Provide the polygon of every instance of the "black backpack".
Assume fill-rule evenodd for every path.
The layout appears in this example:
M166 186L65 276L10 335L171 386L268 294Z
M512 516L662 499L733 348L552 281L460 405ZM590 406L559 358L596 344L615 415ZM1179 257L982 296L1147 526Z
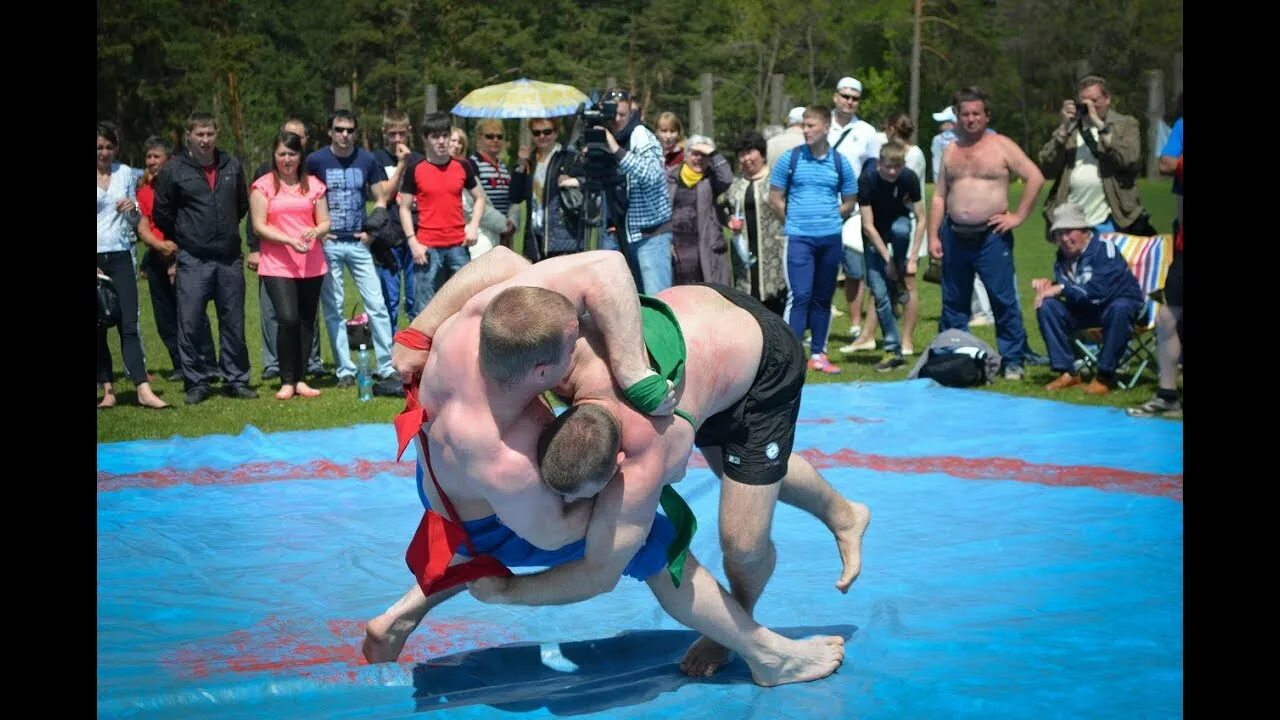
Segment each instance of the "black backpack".
M988 380L987 376L986 353L979 349L973 354L966 352L948 352L931 349L929 356L919 370L918 378L930 378L947 387L971 387L985 384Z

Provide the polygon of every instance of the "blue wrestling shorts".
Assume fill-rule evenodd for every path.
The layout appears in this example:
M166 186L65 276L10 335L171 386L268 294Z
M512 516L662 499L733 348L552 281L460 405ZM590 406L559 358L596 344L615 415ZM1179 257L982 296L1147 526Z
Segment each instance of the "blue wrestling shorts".
M495 514L487 517L463 522L462 525L478 553L491 555L508 567L552 567L584 558L585 538L555 550L543 550L521 538L500 522ZM645 581L659 571L666 569L668 562L668 549L675 537L675 528L665 515L655 512L655 518L645 542L625 568L624 574L637 580ZM426 509L432 509L423 487L424 477L423 466L419 463L416 468L416 485L421 502ZM459 548L458 553L469 556L465 548Z

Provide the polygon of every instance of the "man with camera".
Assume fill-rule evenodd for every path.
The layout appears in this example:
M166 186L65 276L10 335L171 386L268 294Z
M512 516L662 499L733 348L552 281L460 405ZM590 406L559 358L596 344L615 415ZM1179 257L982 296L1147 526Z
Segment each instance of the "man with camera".
M606 115L613 110L611 127L602 128L607 149L616 158L618 179L625 188L625 194L613 193L610 198L610 219L616 222L617 237L602 233L600 249L623 249L641 292L652 295L671 286L673 270L671 256L672 231L670 225L671 205L667 189L662 146L654 134L640 122L639 115L632 111L629 95L625 90L613 89L606 93L606 101L600 104ZM618 208L618 195L625 198L625 207Z
M1115 231L1146 236L1157 234L1141 204L1137 182L1140 171L1141 136L1137 118L1110 110L1111 98L1105 78L1098 75L1089 75L1079 80L1077 98L1064 100L1061 111L1061 123L1040 151L1037 159L1045 177L1055 178L1047 203L1050 207L1070 201L1081 206L1095 234Z

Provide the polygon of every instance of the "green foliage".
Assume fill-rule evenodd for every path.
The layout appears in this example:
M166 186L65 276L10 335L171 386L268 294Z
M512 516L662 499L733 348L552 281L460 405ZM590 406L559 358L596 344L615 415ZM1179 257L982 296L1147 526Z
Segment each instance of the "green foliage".
M180 142L186 115L196 109L215 112L221 123L220 145L244 155L248 166L265 159L269 142L284 118L295 114L310 123L317 145L337 86L351 87L365 142L376 145L380 114L391 106L406 110L415 121L425 108L426 83L437 85L439 108L447 110L474 88L523 77L571 84L585 91L612 77L643 99L649 119L668 109L687 121L689 101L700 97L699 74L714 72L714 123L719 143L771 122L770 76L782 73L791 104L828 103L837 78L854 74L867 90L862 113L876 124L891 113L908 110L914 4L908 0L869 0L862 2L767 0L706 0L695 5L654 1L496 0L474 3L449 0L225 0L194 4L171 0L98 0L97 114L122 126L122 161L138 164L144 138L155 133ZM1142 116L1146 105L1145 69L1171 70L1173 53L1181 49L1181 3L1164 0L924 0L923 7L920 129L924 138L933 133L927 114L947 105L956 88L974 83L993 94L994 125L1031 151L1051 132L1061 100L1073 94L1077 62L1084 60L1111 79L1117 110ZM1174 91L1166 78L1166 109L1172 113Z

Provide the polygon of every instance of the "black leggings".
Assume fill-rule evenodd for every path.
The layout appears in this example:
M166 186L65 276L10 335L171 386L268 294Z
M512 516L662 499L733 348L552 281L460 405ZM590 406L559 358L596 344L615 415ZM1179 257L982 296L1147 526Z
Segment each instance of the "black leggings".
M265 276L261 278L276 313L277 327L277 352L281 385L293 385L303 378L309 352L313 342L322 284L324 276L301 279Z
M121 311L121 319L117 329L126 373L136 386L147 382L145 359L139 331L139 300L136 273L132 253L128 251L97 253L97 267L110 277L118 294ZM98 347L98 369L97 382L110 383L113 379L112 357L107 342L108 328L99 328L97 337Z

